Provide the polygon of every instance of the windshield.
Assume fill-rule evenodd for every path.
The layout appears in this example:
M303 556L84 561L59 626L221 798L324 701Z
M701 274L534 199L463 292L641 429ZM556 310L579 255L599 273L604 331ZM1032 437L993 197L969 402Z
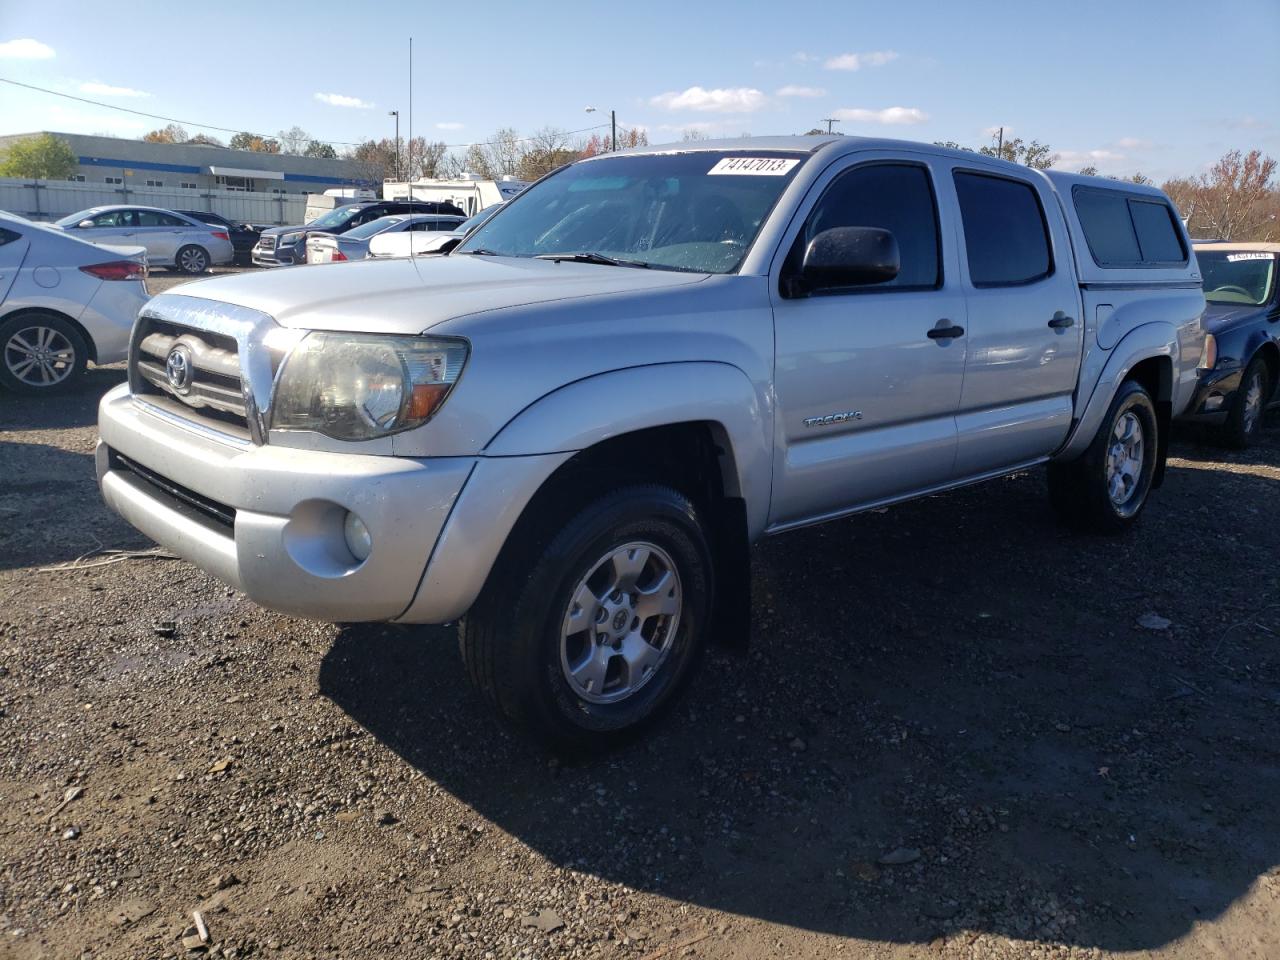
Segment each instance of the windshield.
M404 216L389 216L380 218L354 228L346 233L344 237L356 239L367 239L405 220Z
M90 208L64 217L54 222L56 226L62 227L75 225L86 219L90 218L101 211L104 208Z
M454 228L454 232L461 234L466 234L488 220L492 216L505 204L501 202L487 207L480 212L465 220Z
M1196 255L1203 277L1203 287L1206 300L1212 303L1262 305L1269 300L1274 280L1276 255L1265 251L1234 251L1197 249Z
M360 212L364 208L354 205L339 207L306 224L306 226L321 229L337 227L345 223Z
M711 273L730 273L737 269L777 199L807 155L803 153L692 151L680 153L609 157L572 164L530 188L505 205L503 215L479 226L458 248L454 254L481 253L520 257L586 254L650 267Z

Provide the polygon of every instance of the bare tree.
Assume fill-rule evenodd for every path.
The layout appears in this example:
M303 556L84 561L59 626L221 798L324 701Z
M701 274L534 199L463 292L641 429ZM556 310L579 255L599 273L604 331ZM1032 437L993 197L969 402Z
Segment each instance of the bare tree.
M295 125L289 129L280 131L277 137L280 145L280 153L297 155L303 154L312 139L311 135L299 126Z
M1175 179L1164 183L1163 188L1189 222L1191 233L1195 236L1228 240L1266 241L1280 237L1280 222L1275 218L1280 207L1280 187L1273 186L1271 181L1276 169L1276 160L1255 149L1246 154L1236 149L1224 155L1208 172L1197 177Z
M176 123L171 123L163 128L151 131L144 135L141 139L147 142L160 143L186 143L190 138L184 127Z

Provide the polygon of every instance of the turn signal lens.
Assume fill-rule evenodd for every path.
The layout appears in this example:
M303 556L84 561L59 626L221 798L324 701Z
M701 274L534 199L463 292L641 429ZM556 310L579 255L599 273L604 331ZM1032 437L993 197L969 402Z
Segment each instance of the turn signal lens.
M221 240L229 240L230 238L228 232L218 231L214 231L212 235L215 238Z
M1216 338L1212 333L1208 333L1206 336L1198 369L1203 371L1212 369L1216 365L1218 354Z
M335 262L338 261L345 261L349 259L339 250L334 250L331 257L331 261Z
M146 277L146 265L135 261L112 261L104 263L82 266L78 269L103 280L140 280Z

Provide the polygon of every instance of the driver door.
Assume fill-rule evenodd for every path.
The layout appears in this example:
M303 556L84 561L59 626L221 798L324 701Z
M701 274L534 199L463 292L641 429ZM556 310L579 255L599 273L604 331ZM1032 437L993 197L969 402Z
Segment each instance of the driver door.
M952 239L941 231L936 171L927 157L914 161L863 154L820 178L813 190L819 195L801 224L784 238L785 259L773 285L775 329L776 450L770 528L777 529L804 524L938 486L953 479L957 446L956 414L960 399L966 356L966 305ZM902 266L896 279L871 286L801 290L795 285L809 240L825 229L850 226L879 227L895 234Z

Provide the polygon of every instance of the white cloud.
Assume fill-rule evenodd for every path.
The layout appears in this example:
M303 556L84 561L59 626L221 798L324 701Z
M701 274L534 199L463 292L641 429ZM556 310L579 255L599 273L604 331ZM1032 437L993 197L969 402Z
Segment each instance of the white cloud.
M460 122L440 122L435 124L437 129L451 131L463 129L464 124Z
M708 112L741 113L752 112L765 106L767 98L760 90L748 87L705 89L699 86L693 86L681 92L667 92L649 99L651 105L669 110L690 110Z
M314 99L332 106L363 109L372 109L374 104L361 100L360 98L333 93L314 93Z
M1003 129L1003 135L1005 139L1011 139L1014 133L1014 128L1010 126L993 125L982 129L982 135L987 138L995 138L1000 135Z
M835 110L832 115L836 120L863 123L874 123L886 125L911 125L927 122L929 115L917 108L895 106L878 110L859 108L847 108Z
M1147 148L1150 144L1143 139L1131 137L1125 137L1115 141L1115 146L1121 149L1128 150L1138 150Z
M802 51L797 51L792 56L792 60L801 63L806 63L815 61L819 59L819 56Z
M35 60L50 59L55 57L54 49L39 41L29 38L22 38L0 42L0 59L14 59Z
M847 53L828 58L824 64L824 68L830 70L857 71L865 67L876 67L884 65L898 58L899 54L894 51L874 51L865 53Z
M792 85L788 85L781 88L776 92L776 96L781 97L818 98L826 96L827 91L821 88Z
M148 97L152 95L146 92L127 87L109 85L95 80L80 84L79 90L84 93L103 96L128 97L135 98Z

